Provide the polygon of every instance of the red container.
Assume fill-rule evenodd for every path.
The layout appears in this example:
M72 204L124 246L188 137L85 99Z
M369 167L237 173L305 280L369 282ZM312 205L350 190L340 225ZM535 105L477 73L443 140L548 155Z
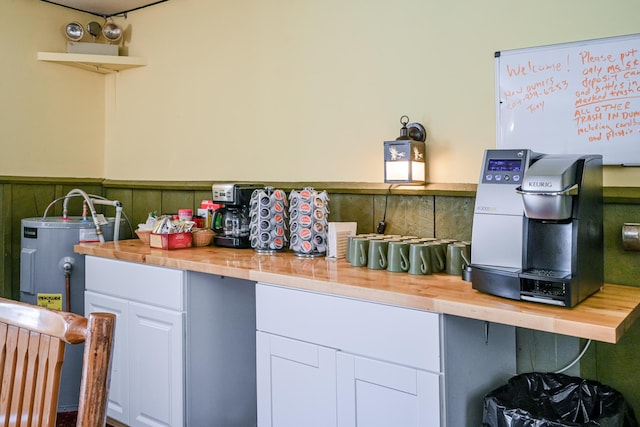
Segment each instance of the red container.
M150 238L149 244L151 247L163 249L173 249L188 248L192 246L192 241L193 237L191 232L184 233L179 233L165 234L151 233Z
M188 209L184 208L186 209L179 209L178 212L178 216L180 220L187 221L191 221L193 216L193 212L192 209Z

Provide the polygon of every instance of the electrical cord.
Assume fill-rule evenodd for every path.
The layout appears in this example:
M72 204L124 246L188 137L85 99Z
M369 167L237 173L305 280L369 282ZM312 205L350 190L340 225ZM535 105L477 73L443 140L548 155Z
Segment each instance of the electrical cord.
M583 357L590 345L592 341L590 338L585 345L584 349L581 352L572 362L563 368L554 372L555 373L561 373L569 369L573 366Z
M386 227L386 217L388 201L388 197L391 191L393 184L390 184L388 188L387 192L385 196L385 200L383 218L378 224L377 229L377 233L380 234L384 234Z

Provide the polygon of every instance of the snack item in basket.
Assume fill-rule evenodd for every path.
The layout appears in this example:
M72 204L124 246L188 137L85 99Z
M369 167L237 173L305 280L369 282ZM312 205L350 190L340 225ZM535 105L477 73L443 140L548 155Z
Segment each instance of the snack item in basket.
M193 227L195 223L192 221L185 221L178 219L172 219L170 216L166 215L158 218L153 227L152 231L156 234L164 234L183 233L190 232Z

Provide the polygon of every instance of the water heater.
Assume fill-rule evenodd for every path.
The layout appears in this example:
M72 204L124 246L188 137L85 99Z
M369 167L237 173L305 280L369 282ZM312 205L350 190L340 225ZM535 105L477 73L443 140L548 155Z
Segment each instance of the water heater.
M73 247L81 241L96 241L96 229L94 223L81 217L68 217L67 219L55 218L26 218L21 221L20 291L20 301L84 315L84 298L85 278L84 255L74 253ZM66 345L65 360L63 366L58 407L59 412L76 411L78 402L83 345ZM111 218L102 228L106 240L113 240L113 234L115 219ZM124 227L120 227L122 237Z

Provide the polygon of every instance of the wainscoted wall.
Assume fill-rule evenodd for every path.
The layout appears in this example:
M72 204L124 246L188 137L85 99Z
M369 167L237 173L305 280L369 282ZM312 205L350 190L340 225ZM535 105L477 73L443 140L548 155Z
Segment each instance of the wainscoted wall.
M91 179L61 179L0 177L0 242L4 255L0 268L0 295L13 298L19 298L20 219L30 217L41 217L49 204L75 188L120 201L134 229L145 220L149 212L172 213L183 207L196 208L202 199L211 199L210 182L120 182ZM265 183L286 191L311 186L318 190L327 190L329 194L330 221L357 221L359 233L374 232L379 221L385 217L387 224L386 234L408 234L420 236L471 240L475 184L433 184L422 187L389 187L382 184L336 183ZM601 381L621 391L640 414L640 387L636 380L640 371L640 321L636 323L617 345L593 342L584 358L567 373ZM640 252L626 252L621 248L621 225L626 222L640 222L640 188L614 188L605 188L605 281L612 283L640 286ZM553 371L564 367L578 355L586 342L575 338L518 328L518 372L541 371ZM70 214L77 215L81 213L81 200L71 199ZM50 208L48 216L59 216L63 208L60 201ZM115 215L111 207L102 210L108 216Z

